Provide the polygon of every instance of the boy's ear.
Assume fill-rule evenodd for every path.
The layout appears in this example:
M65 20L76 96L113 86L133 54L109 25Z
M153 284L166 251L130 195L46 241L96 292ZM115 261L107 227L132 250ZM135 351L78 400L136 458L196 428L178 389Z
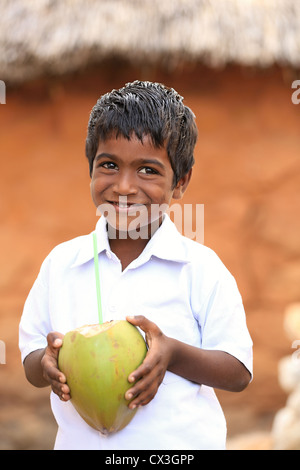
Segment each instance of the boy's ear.
M188 186L189 183L192 175L192 169L190 169L188 173L181 178L178 182L173 191L173 199L181 199Z

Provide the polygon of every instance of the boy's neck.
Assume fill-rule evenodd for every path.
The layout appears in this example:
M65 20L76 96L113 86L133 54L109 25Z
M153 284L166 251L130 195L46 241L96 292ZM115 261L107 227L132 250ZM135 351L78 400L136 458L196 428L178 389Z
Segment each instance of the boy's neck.
M119 259L121 263L123 270L135 259L141 254L152 236L153 236L153 227L151 231L151 227L149 225L147 238L144 231L143 237L139 237L135 239L130 237L130 234L126 233L125 234L114 230L112 232L113 236L110 238L110 228L108 224L108 236L111 250Z
M150 239L141 239L133 240L129 238L127 239L119 239L115 238L110 240L110 247L112 252L118 257L120 261L122 266L122 271L135 259L141 254Z

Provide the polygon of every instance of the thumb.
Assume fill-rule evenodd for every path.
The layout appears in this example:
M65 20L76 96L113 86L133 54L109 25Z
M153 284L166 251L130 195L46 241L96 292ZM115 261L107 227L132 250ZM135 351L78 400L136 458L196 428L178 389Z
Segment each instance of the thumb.
M48 347L54 352L58 352L58 351L62 345L64 335L60 334L62 333L54 332L50 332L47 336Z
M135 326L136 326L140 327L143 331L147 331L144 329L146 328L148 323L151 323L147 318L142 315L138 315L134 316L126 316L126 320Z
M146 316L140 315L136 315L138 316L127 316L126 319L128 321L135 326L139 327L142 330L147 334L153 335L157 335L161 334L161 330L159 328L156 324L145 317Z

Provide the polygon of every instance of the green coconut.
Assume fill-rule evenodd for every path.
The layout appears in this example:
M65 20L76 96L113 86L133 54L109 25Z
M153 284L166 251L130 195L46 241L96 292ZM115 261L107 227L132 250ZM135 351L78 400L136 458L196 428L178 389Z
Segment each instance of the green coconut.
M136 409L132 410L128 407L129 401L125 399L125 393L133 385L128 382L128 376L142 363L147 351L146 344L143 337L135 326L124 320L116 320L101 324L84 326L69 332L64 336L63 343L59 353L58 362L59 369L65 374L71 395L71 401L78 413L90 426L104 434L109 434L123 429L132 419L136 413Z

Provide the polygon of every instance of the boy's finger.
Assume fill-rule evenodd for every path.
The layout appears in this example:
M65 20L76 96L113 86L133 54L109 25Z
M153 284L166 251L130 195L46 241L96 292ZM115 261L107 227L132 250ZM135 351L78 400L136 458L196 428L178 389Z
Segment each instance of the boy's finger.
M152 385L145 388L146 389L138 390L132 389L127 392L126 391L125 399L129 400L130 401L129 405L128 405L130 409L133 409L139 406L144 406L144 405L149 403L154 397L157 391L157 387L155 387L152 383Z
M153 367L148 360L147 362L143 362L139 367L128 376L128 381L131 383L133 383L137 381L143 377L150 373L153 368Z
M134 325L139 327L140 328L146 333L153 332L157 333L161 332L157 325L142 315L139 315L135 316L127 316L126 319L128 321Z
M146 318L144 316L140 315L135 315L137 316L126 316L126 320L131 323L135 325L136 326L140 326L140 325Z
M54 366L53 365L49 366L46 365L44 368L44 373L52 383L53 380L60 384L65 384L66 382L66 378L64 374L58 369Z
M161 382L160 378L157 375L157 371L153 370L154 369L149 370L148 368L144 369L143 370L141 366L135 373L130 375L129 379L131 378L135 380L129 380L129 382L135 382L131 388L126 392L125 397L127 400L131 400L134 397L139 395L145 391L149 391L153 388L157 388L157 384ZM144 371L147 370L147 373Z
M54 393L58 395L60 399L64 401L68 401L70 398L70 391L69 387L65 384L63 385L58 382L54 381L51 383L51 387Z
M47 335L47 339L49 347L52 348L56 349L61 347L62 345L63 339L63 335L59 333L55 332L51 332Z

